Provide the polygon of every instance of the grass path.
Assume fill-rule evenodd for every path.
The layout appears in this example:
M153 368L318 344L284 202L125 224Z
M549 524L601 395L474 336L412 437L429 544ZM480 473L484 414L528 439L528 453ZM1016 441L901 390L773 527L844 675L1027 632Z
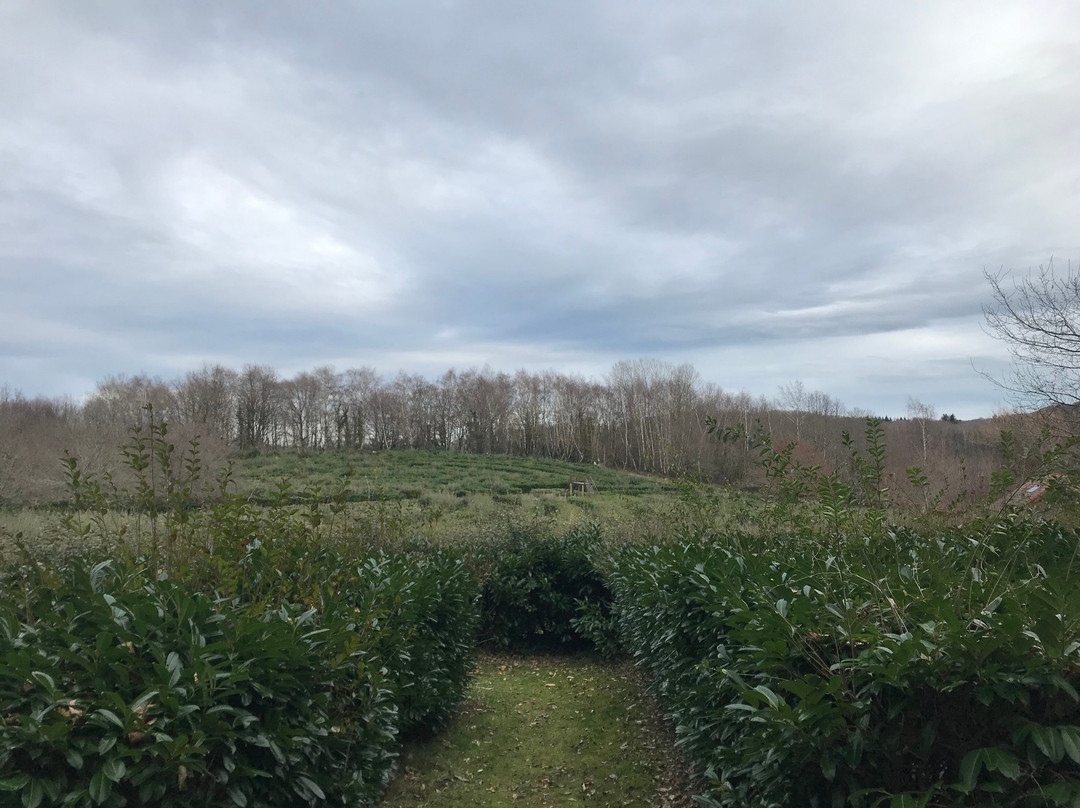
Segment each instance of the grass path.
M581 804L619 808L683 808L693 805L687 794L686 768L675 752L671 734L642 688L640 676L630 662L606 663L587 657L516 657L481 656L468 697L450 725L433 738L407 744L395 779L385 797L383 808L514 806L558 806Z

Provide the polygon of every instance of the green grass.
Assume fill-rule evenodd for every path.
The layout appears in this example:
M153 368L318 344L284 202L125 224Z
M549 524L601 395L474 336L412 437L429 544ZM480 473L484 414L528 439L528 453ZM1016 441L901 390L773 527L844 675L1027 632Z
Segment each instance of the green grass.
M274 481L287 476L295 489L348 475L353 479L353 496L358 499L380 497L414 499L426 494L448 494L459 497L477 493L508 495L536 492L565 493L571 481L591 480L598 493L639 496L672 492L676 488L670 481L587 464L576 464L544 458L468 454L443 450L395 450L383 452L329 451L305 454L283 451L237 456L234 460L235 478L241 492L269 498Z
M281 481L287 477L289 511L309 517L313 507L324 523L314 539L347 538L369 545L387 547L416 536L443 543L475 542L523 532L537 536L556 535L584 524L599 523L611 541L663 541L685 529L746 530L755 497L706 485L687 486L672 481L584 464L572 464L550 459L468 454L446 451L397 450L379 453L334 451L304 454L285 451L241 454L233 458L235 490L257 505L270 506ZM75 536L60 527L62 508L0 508L0 559L18 557L13 536L21 532L25 540L42 550L62 557L88 550L109 552L109 546ZM113 537L126 536L129 541L150 522L123 506L109 510L100 517ZM596 490L584 496L568 496L569 481L591 480ZM90 519L90 513L75 514L83 524Z
M470 808L482 806L559 806L578 804L627 808L651 806L690 807L684 764L674 754L672 736L641 687L640 676L630 662L607 663L587 657L508 657L482 656L466 701L448 727L434 737L406 744L396 777L385 797L383 808Z

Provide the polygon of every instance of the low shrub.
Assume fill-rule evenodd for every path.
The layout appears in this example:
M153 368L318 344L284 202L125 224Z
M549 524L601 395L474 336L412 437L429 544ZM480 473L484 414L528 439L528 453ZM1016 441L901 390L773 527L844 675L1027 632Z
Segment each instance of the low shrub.
M595 647L603 651L613 651L614 639L610 618L611 597L604 577L593 562L602 542L599 527L590 526L574 529L557 538L537 537L531 534L515 532L481 550L480 564L487 566L481 601L481 639L501 648L532 649L567 649Z

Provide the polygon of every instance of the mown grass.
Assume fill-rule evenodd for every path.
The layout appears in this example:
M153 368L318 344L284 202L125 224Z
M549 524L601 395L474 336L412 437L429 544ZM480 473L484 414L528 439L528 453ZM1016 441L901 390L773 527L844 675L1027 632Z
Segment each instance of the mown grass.
M476 806L559 806L582 803L623 808L658 806L677 808L690 805L685 767L673 751L673 738L641 686L640 676L630 662L609 663L583 656L481 656L466 700L449 726L434 737L407 743L396 777L385 796L383 808L472 808Z

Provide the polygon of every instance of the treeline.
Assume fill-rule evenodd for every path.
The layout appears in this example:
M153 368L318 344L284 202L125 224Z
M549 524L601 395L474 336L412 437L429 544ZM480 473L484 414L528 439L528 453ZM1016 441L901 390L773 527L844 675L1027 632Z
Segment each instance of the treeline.
M485 369L449 370L436 379L403 372L387 379L368 366L339 372L326 366L285 378L268 366L248 365L238 370L210 364L172 381L142 376L106 378L85 401L28 399L13 391L0 392L0 501L42 501L59 484L57 459L68 449L92 464L150 418L167 422L178 443L197 436L210 456L232 450L385 450L405 448L546 457L664 475L692 475L715 482L752 485L756 471L752 444L722 444L708 433L705 422L712 417L722 425L755 424L777 444L796 442L798 460L843 471L850 454L841 443L844 431L860 436L867 413L849 409L830 395L795 382L781 387L776 399L729 391L703 381L692 365L646 359L618 362L602 381L552 371L507 373ZM920 465L939 486L975 491L985 486L994 464L999 424L987 421L959 422L916 402L912 419L887 422L891 469L901 482L907 466Z

